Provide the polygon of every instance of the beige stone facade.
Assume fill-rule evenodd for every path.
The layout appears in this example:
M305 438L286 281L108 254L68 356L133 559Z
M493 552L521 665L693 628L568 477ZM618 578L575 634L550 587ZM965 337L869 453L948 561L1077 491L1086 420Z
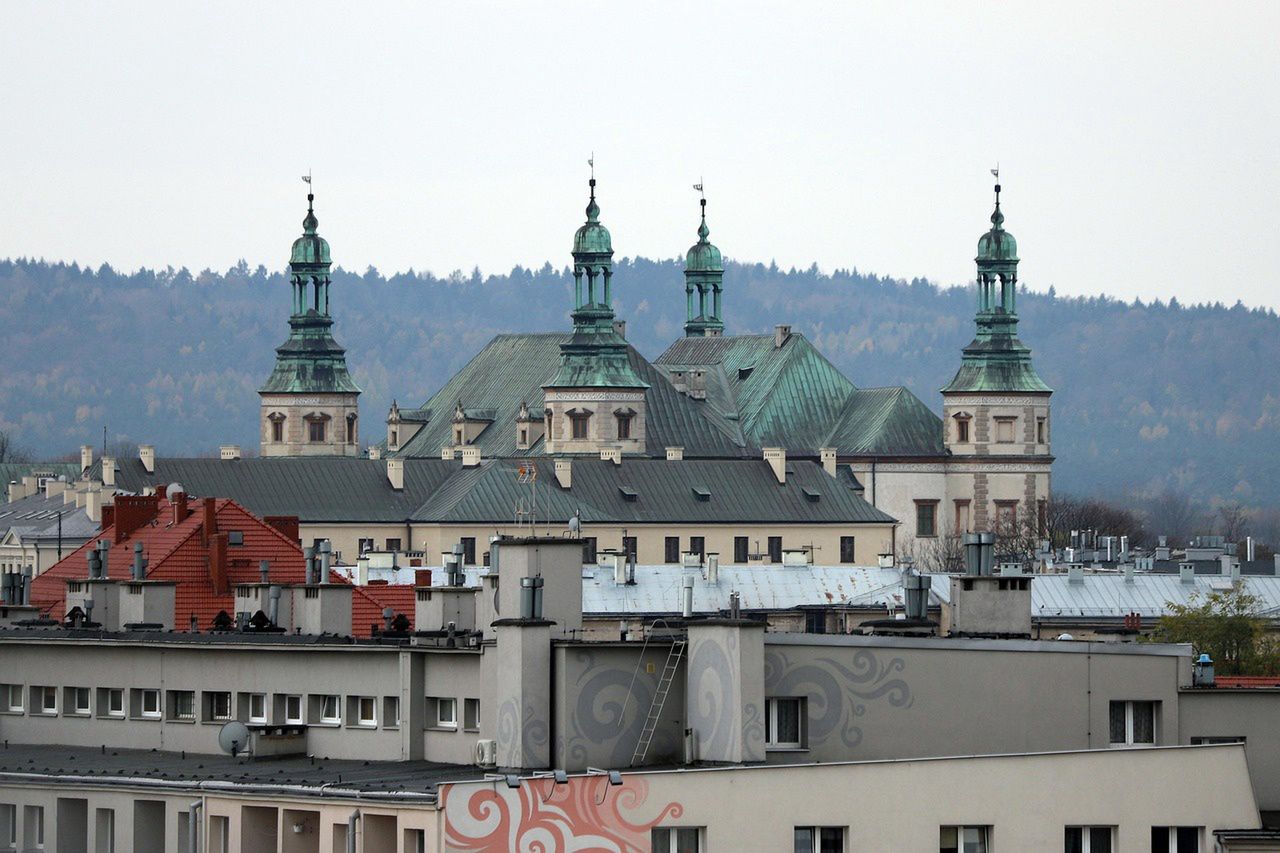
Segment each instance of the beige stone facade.
M299 395L262 393L260 407L261 455L265 457L284 456L342 456L355 457L360 455L358 394L305 394Z
M546 452L554 454L599 453L603 448L617 447L624 453L643 453L645 449L646 415L645 392L641 389L582 389L548 388L545 392L546 422Z

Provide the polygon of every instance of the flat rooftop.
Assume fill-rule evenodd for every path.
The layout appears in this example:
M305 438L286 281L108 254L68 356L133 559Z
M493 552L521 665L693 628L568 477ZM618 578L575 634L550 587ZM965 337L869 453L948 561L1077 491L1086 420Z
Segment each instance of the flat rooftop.
M130 749L8 744L0 748L0 784L29 785L32 776L39 777L41 784L96 785L131 787L162 784L169 791L181 790L182 783L203 787L204 793L216 793L220 782L229 792L250 793L256 788L280 790L282 786L303 791L324 788L324 795L432 802L439 783L482 779L485 773L476 767L423 761L378 761L338 760L304 757L235 758L222 754L202 754Z

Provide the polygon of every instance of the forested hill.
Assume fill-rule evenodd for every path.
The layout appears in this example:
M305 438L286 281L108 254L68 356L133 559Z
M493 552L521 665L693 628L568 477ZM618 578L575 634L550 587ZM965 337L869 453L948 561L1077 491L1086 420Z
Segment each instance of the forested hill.
M0 324L5 356L0 392L0 426L14 444L46 458L72 453L80 443L101 444L104 423L112 442L154 442L162 455L204 453L223 443L257 446L257 389L271 370L275 349L287 336L288 290L283 274L241 266L222 274L167 270L132 273L29 261L0 262ZM1055 489L1118 498L1138 491L1186 490L1198 504L1217 497L1257 505L1280 506L1280 321L1275 312L1217 305L1142 304L1023 292L1019 298L1021 338L1032 347L1041 376L1054 388ZM497 277L336 272L332 294L337 340L347 347L351 371L363 389L364 438L378 438L390 399L415 406L499 332L565 329L571 300L571 277L549 265ZM937 411L940 388L955 372L961 348L973 337L973 291L840 271L833 274L730 263L726 272L725 311L729 333L763 332L784 321L806 335L860 387L904 384ZM618 314L628 321L628 339L653 359L680 333L685 311L681 263L639 259L621 261L614 277Z

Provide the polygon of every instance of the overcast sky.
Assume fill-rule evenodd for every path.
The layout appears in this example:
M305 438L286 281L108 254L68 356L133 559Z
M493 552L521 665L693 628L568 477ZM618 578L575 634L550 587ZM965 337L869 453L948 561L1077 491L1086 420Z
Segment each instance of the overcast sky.
M313 170L322 232L345 268L506 271L513 265L564 264L586 200L587 159L594 150L602 214L619 256L675 257L695 239L697 204L692 183L705 179L712 238L730 258L868 271L952 283L972 280L975 244L990 216L991 166L1001 163L1008 228L1018 237L1027 286L1066 293L1234 301L1280 307L1280 3L981 3L464 3L62 2L5 0L0 50L0 256L37 256L96 264L227 268L239 259L281 269L305 211L303 172Z

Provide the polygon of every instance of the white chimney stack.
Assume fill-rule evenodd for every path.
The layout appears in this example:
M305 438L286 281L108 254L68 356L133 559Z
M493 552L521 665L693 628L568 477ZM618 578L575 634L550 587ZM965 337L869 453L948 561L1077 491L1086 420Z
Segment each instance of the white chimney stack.
M114 488L115 484L115 457L103 455L102 460L102 470L101 479L104 486Z
M774 448L763 448L763 458L770 466L779 484L785 484L786 478L786 451L782 448L772 447Z
M821 448L820 453L821 463L824 471L829 475L833 477L837 476L837 450L834 448Z
M481 461L481 451L479 446L475 445L464 445L461 450L461 458L463 467L476 467L480 465Z
M80 451L80 459L82 471L88 469L93 463L93 445L82 445Z
M220 459L224 461L234 461L241 459L241 449L239 445L220 445Z
M718 554L712 553L707 556L706 575L706 580L708 584L718 584Z
M781 348L789 338L791 334L791 326L788 324L779 324L775 326L775 348Z
M562 489L571 489L572 483L572 459L556 459L554 463L554 471L557 482Z
M145 471L149 474L154 474L156 457L154 445L139 445L138 451L140 461Z
M600 459L603 461L610 461L616 466L620 466L622 462L622 452L621 447L606 447L600 449Z
M679 461L683 460L684 450L683 446L671 446L666 448L666 457L667 461Z
M390 458L386 460L387 478L392 489L398 491L404 490L404 462L402 458Z

